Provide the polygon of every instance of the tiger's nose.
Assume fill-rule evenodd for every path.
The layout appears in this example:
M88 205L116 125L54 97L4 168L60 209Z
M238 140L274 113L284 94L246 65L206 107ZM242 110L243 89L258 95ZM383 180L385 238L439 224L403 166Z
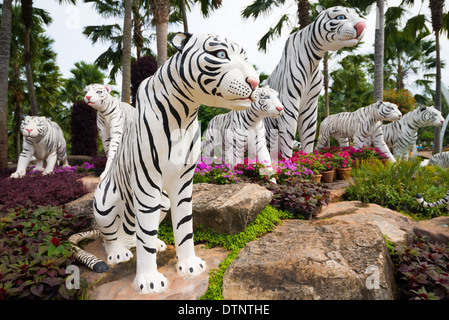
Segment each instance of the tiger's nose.
M357 31L357 37L359 37L362 33L364 30L366 26L365 22L361 21L357 23L354 27Z
M282 106L278 106L275 108L279 111L282 111L284 108Z
M91 96L86 96L87 99L90 100Z
M246 81L250 86L253 90L255 90L259 84L259 79L252 77L248 77L247 76Z
M25 130L29 132L27 133L32 133L30 132L34 129L27 129Z

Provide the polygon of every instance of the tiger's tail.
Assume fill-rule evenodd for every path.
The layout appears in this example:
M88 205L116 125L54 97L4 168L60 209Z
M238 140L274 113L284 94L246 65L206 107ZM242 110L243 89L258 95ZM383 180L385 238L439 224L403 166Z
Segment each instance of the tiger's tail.
M90 239L94 240L100 237L100 233L99 230L91 230L93 231L88 231L75 234L69 237L68 239L75 251L75 258L81 263L85 265L94 271L98 273L102 273L108 270L109 268L106 262L102 261L92 254L85 251L77 245L79 242L86 239Z
M422 206L427 208L436 207L443 205L448 205L449 201L449 190L446 195L441 199L437 201L430 203L426 202L423 198L421 194L417 194L416 197L416 201Z

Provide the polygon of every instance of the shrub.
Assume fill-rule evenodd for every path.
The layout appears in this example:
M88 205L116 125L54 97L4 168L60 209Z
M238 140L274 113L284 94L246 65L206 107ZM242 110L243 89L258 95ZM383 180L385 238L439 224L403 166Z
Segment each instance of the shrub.
M39 173L32 175L27 175L21 178L14 179L12 178L5 178L0 181L0 206L3 206L2 211L11 208L15 208L21 206L29 208L35 208L38 206L59 206L83 196L87 191L82 183L80 174L69 172L60 172L47 175L43 175Z
M411 246L405 246L396 248L398 263L399 285L403 293L405 298L420 300L449 300L449 243L443 244L431 244L425 238L418 237Z
M344 198L347 200L356 200L368 203L373 203L412 215L415 219L424 219L438 216L447 212L446 207L425 208L418 204L415 199L416 193L421 193L428 202L436 201L444 196L449 188L449 169L431 166L421 167L419 158L413 161L401 161L385 166L379 162L371 163L363 163L358 170L353 169L351 173L352 181L350 186L346 188Z
M137 90L141 82L155 73L157 69L157 62L155 58L151 56L144 56L137 59L137 61L132 63L131 68L131 91L132 103L135 107L136 103L136 96Z
M395 89L391 89L389 90L385 90L383 96L383 100L386 101L393 103L397 105L402 114L404 114L412 110L416 107L416 101L413 95L406 89L401 89L397 90Z
M98 133L96 122L96 111L91 107L82 101L79 101L74 103L72 111L70 124L71 126L71 143L72 147L71 152L74 155L80 155L95 156L98 151L97 139Z
M7 299L24 299L28 300L55 299L73 299L78 292L74 289L68 290L65 285L66 272L65 268L75 262L70 244L67 240L70 234L80 231L89 225L89 219L84 216L75 216L55 207L41 207L36 210L20 209L11 210L6 216L0 219L0 260L0 300ZM83 287L87 284L83 280Z

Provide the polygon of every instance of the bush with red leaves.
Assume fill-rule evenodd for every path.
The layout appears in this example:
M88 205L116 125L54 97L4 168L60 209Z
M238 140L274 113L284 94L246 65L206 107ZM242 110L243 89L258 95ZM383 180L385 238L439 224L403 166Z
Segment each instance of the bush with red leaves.
M0 178L0 211L5 211L8 209L22 206L28 208L35 208L39 206L58 206L74 200L84 195L87 191L82 182L80 174L67 172L55 173L47 175L36 174L32 175L27 175L22 178Z

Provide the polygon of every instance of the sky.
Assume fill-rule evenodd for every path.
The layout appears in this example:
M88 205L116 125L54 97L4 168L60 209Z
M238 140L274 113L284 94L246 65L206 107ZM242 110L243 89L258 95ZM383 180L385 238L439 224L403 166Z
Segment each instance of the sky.
M286 2L291 4L273 9L269 16L261 16L257 20L249 19L243 19L240 14L242 10L253 2L253 0L224 0L222 7L206 18L202 17L198 6L194 6L192 12L188 13L189 33L208 33L222 35L243 46L247 53L249 62L255 65L261 71L267 74L271 73L279 61L285 43L289 33L287 29L283 30L282 35L270 44L266 53L257 50L257 42L268 30L276 24L282 14L287 13L294 19L297 8L294 0ZM57 54L57 59L62 75L67 78L71 76L70 70L74 67L74 63L81 61L94 64L95 59L109 47L109 43L98 43L94 45L82 33L84 26L116 23L123 24L122 20L106 19L100 17L92 7L92 5L80 2L77 6L64 4L59 5L57 0L34 0L34 6L49 11L53 19L53 23L47 28L47 34L55 40L54 49ZM358 45L356 54L374 52L375 14L374 8L365 18L367 25L362 44ZM441 40L441 56L447 65L442 71L442 80L445 85L449 87L449 41L445 35ZM414 8L409 8L410 16L416 15L420 12L431 15L428 6L428 0L422 2L418 0ZM418 92L417 88L413 85L413 78L409 78L406 82L406 87L414 94ZM168 30L174 32L183 30L182 25L171 25ZM399 4L400 0L388 0L386 6L395 6ZM116 88L119 92L121 87L119 74ZM330 69L336 68L336 61L330 63ZM154 30L147 30L147 34L154 33ZM156 52L155 43L151 48Z

